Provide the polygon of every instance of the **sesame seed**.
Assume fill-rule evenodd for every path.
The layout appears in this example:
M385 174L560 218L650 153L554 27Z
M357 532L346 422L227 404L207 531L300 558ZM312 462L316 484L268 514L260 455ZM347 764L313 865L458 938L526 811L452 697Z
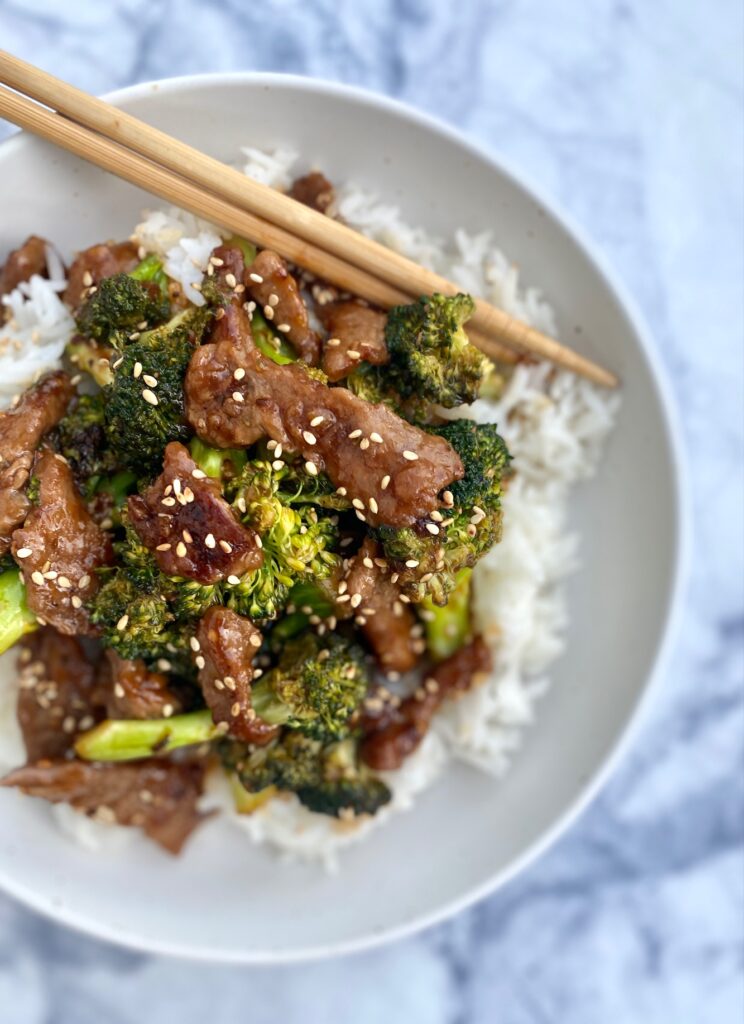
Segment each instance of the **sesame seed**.
M329 338L325 343L327 347L337 347L341 345L341 339L333 337L335 338Z
M58 586L64 589L69 589L72 585L69 579L65 576L59 576L57 582Z
M338 594L340 595L346 592L348 588L348 583L346 580L342 580L338 586Z
M226 688L232 692L235 692L237 688L236 680L230 675L226 675L224 678L224 684Z
M149 404L153 406L158 406L158 399L154 392L148 389L144 389L142 392L142 396L145 401Z
M439 534L440 530L436 524L432 523L426 523L426 529L430 534L435 536Z
M340 496L345 497L348 493L346 488L342 486L341 486L336 489L336 493Z
M63 732L70 734L74 732L76 728L76 722L73 716L68 715L64 719L62 725Z
M174 712L174 708L173 704L168 703L163 705L162 712L163 717L168 718L172 716Z
M276 307L279 302L279 296L275 293L270 293L268 300L268 304L272 307Z
M40 571L34 571L31 576L33 582L38 585L44 585L44 578Z
M350 595L346 594L342 595L341 595L336 598L336 603L344 603L350 600Z
M372 442L380 444L383 443L383 439L381 435L375 431L370 434L370 439Z
M187 486L184 490L183 495L185 503L192 503L195 499L193 491Z
M477 532L477 527L471 523L470 523L467 528L466 532L471 538L476 536Z
M358 498L353 498L352 503L353 507L361 510L365 510L365 505L363 501Z
M193 538L191 534L187 529L183 529L182 534L183 539L185 543L189 544L193 543Z
M176 547L176 555L179 557L183 557L186 555L187 551L185 544L183 542L179 542Z
M233 400L237 403L242 403L244 400L243 394L238 391L236 391L232 393Z
M123 631L128 624L129 620L129 616L125 612L118 621L115 628L119 631Z
M158 385L158 381L154 376L147 374L143 374L143 381L151 388L156 388Z
M224 264L224 260L221 258L215 256L211 256L209 261L213 266L218 267L222 267Z
M82 602L81 598L77 595L72 595L71 600L72 606L77 609L82 608Z
M261 646L261 636L257 633L255 633L250 636L249 640L249 644L257 648Z
M437 510L435 510L430 513L430 518L436 522L441 523L443 520L443 515Z
M376 500L374 497L370 497L369 502L369 508L372 513L375 514L379 511L378 505Z
M356 429L348 434L348 439L355 439L362 436L362 429Z
M53 570L48 570L43 573L44 579L52 581L57 579L58 573Z
M382 490L386 490L389 485L391 479L389 475L385 475L382 479L380 485Z
M85 588L90 582L90 577L88 574L84 574L79 578L78 583L79 588Z
M350 600L351 608L357 608L361 604L362 600L362 594L356 593L351 596Z
M28 557L33 553L31 548L25 547L19 549L16 553L16 558L24 559Z
M238 576L234 575L228 575L227 581L230 585L234 586L240 584L240 580Z
M193 470L191 474L193 478L198 479L206 479L206 473L200 469L197 468Z
M161 500L161 504L167 507L171 507L175 505L177 501L172 497L165 497Z
M358 350L352 349L348 349L346 354L349 358L353 359L357 359L361 358L361 354Z
M233 371L233 375L234 379L239 380L244 378L246 372L244 368L238 367Z
M249 276L250 280L258 284L263 283L263 277L256 273L250 273Z
M219 307L216 311L214 315L216 320L221 320L226 315L224 307Z
M473 513L485 519L486 512L480 507L474 504L473 509Z
M231 707L231 717L237 717L240 713L241 707L240 703L236 701Z
M273 321L275 313L273 308L267 304L263 307L263 311L265 318L269 321Z
M121 365L123 362L123 356L121 356L115 360L112 365L113 370L114 369L118 369ZM80 378L78 376L78 383Z
M136 380L142 373L143 368L141 362L137 361L134 365L133 370L133 376Z
M454 503L454 496L450 490L445 490L443 494L443 498L445 505L451 507Z
M204 658L202 655L198 655L195 659L195 664L199 669L203 669L206 663Z
M219 543L220 548L226 553L232 553L233 548L231 544L225 540L221 539Z
M314 463L308 460L305 464L305 468L308 473L312 476L317 476L318 470Z
M285 464L281 459L277 459L272 462L272 467L276 472L284 468Z
M291 329L290 325L286 323L282 323L277 325L277 331L284 333L289 333Z
M92 275L89 270L85 270L82 276L82 282L85 287L90 287L93 283L93 279Z
M365 450L369 448L370 442L368 438L363 438L360 442L360 449Z
M315 435L311 431L305 430L302 435L307 444L311 446L315 445L317 440Z
M142 320L137 324L137 328L140 330L145 330L148 326L148 321L146 320Z
M172 488L176 495L178 495L181 493L182 487L180 479L176 478L173 482Z
M192 636L189 641L190 647L192 651L197 652L201 649L200 641L194 636Z
M419 565L419 561L415 559L409 559L405 561L405 566L409 568L415 568Z
M406 604L410 604L411 602L411 598L404 594L400 594L399 596L401 601L405 603Z
M355 514L358 519L363 522L367 522L366 517L361 511L356 511Z
M171 662L167 659L163 658L159 658L157 661L157 665L158 669L164 672L167 672L171 670L172 666Z
M404 450L402 453L404 458L409 461L414 461L418 460L419 456L415 452L408 450Z
M277 442L276 441L272 439L267 442L267 448L269 451L273 451L276 447L277 446Z
M236 286L237 282L235 275L231 273L227 273L225 276L225 282L230 288L234 288Z

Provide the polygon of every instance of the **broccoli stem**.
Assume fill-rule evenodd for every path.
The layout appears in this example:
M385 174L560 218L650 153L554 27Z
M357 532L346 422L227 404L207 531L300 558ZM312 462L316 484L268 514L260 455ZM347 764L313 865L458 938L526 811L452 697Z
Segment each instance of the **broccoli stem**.
M233 235L225 241L224 245L239 248L243 255L246 268L251 265L256 258L257 252L256 246L251 243L242 237Z
M435 604L429 597L422 602L422 606L426 611L425 620L427 647L434 660L441 661L449 657L464 645L470 633L471 628L470 617L470 604L472 568L463 568L455 575L455 585L449 596L447 603L443 606Z
M127 498L132 492L137 481L137 477L132 471L123 470L108 478L103 478L96 481L94 491L97 495L103 493L111 495L116 508L122 508Z
M309 616L313 614L318 615L322 620L328 617L333 613L334 607L333 602L327 592L313 582L302 580L294 585L288 595L288 604L294 605L297 610L284 616L271 631L271 641L273 645L281 645L304 630L309 627Z
M253 813L262 806L278 792L276 786L270 785L257 792L250 792L244 787L236 773L228 773L228 779L236 813L245 815Z
M257 348L266 356L276 363L280 365L296 362L297 358L293 350L287 342L273 331L261 313L254 311L251 321L251 327L253 338Z
M97 385L103 389L113 382L113 374L108 356L113 351L109 349L102 349L84 339L78 339L67 344L65 352L72 363L80 370L89 374Z
M14 645L23 635L36 629L38 625L35 615L28 609L26 601L26 591L18 570L13 568L0 573L0 653L4 652Z
M164 270L163 263L159 256L154 254L150 254L143 259L129 274L130 277L136 280L144 282L152 282L159 287L164 297L168 297L168 278Z
M204 473L211 478L221 480L224 476L224 463L228 460L232 465L233 471L231 476L237 476L246 464L247 456L245 450L233 449L218 449L210 447L195 436L189 444L190 452L193 459Z
M76 753L85 760L98 761L121 761L146 758L156 754L166 753L181 747L208 742L223 733L215 724L210 711L206 709L165 719L127 720L107 720L80 736L75 745Z

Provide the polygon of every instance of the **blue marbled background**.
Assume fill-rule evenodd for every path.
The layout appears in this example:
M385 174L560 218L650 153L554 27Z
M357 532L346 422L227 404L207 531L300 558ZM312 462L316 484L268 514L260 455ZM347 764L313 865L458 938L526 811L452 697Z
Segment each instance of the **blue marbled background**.
M95 93L149 78L207 70L268 69L334 78L384 91L440 116L504 154L565 205L602 246L645 310L677 394L692 472L696 556L676 655L633 750L602 796L554 849L507 889L445 925L390 948L344 961L268 970L194 966L122 951L67 932L0 896L0 1021L4 1024L133 1024L146 1020L198 1022L414 1024L735 1024L743 1011L742 705L744 615L742 409L742 181L742 54L744 46L741 0L462 0L335 0L203 0L67 0L0 0L0 44Z

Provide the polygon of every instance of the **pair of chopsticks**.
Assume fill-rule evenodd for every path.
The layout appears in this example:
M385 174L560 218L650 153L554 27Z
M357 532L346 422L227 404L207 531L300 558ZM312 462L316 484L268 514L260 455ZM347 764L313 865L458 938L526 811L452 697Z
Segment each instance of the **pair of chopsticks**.
M387 308L436 291L451 295L460 290L453 283L330 218L246 176L242 173L6 52L0 50L0 116L115 175L264 248L271 248L292 262L345 291ZM515 362L520 354L545 359L607 387L617 386L617 377L609 371L481 299L476 299L475 310L467 326L469 338L486 354L497 361Z

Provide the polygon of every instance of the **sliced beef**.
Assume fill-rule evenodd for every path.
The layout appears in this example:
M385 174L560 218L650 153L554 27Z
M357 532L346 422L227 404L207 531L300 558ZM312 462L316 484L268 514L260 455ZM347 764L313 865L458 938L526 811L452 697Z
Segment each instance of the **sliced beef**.
M65 302L73 309L77 309L88 294L90 288L95 287L104 279L119 273L129 273L139 262L137 247L131 241L117 243L96 244L79 253L69 268L67 287L63 296Z
M166 674L150 670L142 659L131 660L123 659L114 651L109 648L106 652L106 668L99 678L99 693L105 701L107 717L117 719L151 719L168 717L183 710L181 699L173 690Z
M290 273L284 260L276 253L270 250L262 250L245 273L243 279L247 291L262 311L266 319L271 321L278 330L285 335L302 360L311 365L316 365L320 357L320 338L309 324L308 313L297 282Z
M356 369L362 361L381 366L390 360L385 340L386 314L353 301L341 301L318 306L318 314L329 335L323 346L322 368L332 383L343 379Z
M279 730L258 718L251 705L252 660L261 644L261 634L251 621L224 607L214 606L208 610L201 620L197 631L199 680L206 702L211 709L215 723L224 723L232 736L244 742L265 744L275 737Z
M380 549L373 539L367 538L357 553L350 561L339 588L340 592L336 599L338 618L354 614L383 671L408 672L415 666L421 653L421 642L416 633L416 621L408 605L400 600L400 591L385 568Z
M0 297L13 291L20 283L27 281L34 275L47 276L47 259L46 252L48 243L38 236L32 235L17 249L11 252L0 272Z
M335 197L334 187L322 173L317 171L313 171L305 175L297 178L293 183L288 193L290 197L321 213L326 213L333 202Z
M45 760L16 769L0 781L1 786L18 788L29 795L43 798L53 803L68 803L76 809L105 822L140 827L150 837L172 854L179 853L185 841L202 819L196 803L203 789L204 767L196 762L177 763L158 759L150 759L131 763L115 762L97 763L74 760L59 761Z
M95 695L96 669L77 639L60 634L50 627L45 627L24 638L19 656L20 686L17 703L17 715L29 763L44 759L61 759L71 754L77 735L91 728L103 717L102 708Z
M193 356L185 380L187 420L202 440L218 447L247 446L266 436L279 442L287 452L298 452L317 471L325 471L336 486L343 488L364 521L371 525L409 526L439 506L438 492L464 475L461 460L447 442L404 421L385 405L372 405L343 388L331 388L311 377L300 364L279 365L262 355L254 345L247 314L240 304L232 300L217 324L209 343L200 347Z
M53 428L64 415L74 392L69 376L60 370L44 377L24 394L14 408L0 414L0 557L9 551L11 531L23 523L30 506L26 491L35 452L45 434Z
M263 558L256 533L241 524L222 495L219 483L205 475L197 466L184 446L174 441L166 447L162 473L142 495L131 496L128 500L129 520L142 541L152 551L161 570L168 575L178 576L206 584L213 584L232 575L238 576L261 566Z
M462 695L476 683L478 678L492 669L492 658L485 641L477 636L473 641L434 668L413 695L402 702L397 709L387 705L379 717L367 714L361 723L366 735L361 747L361 757L366 764L378 771L399 769L406 758L416 749L427 732L433 717L446 699Z
M39 479L39 502L28 513L24 527L15 531L12 537L12 552L21 569L26 587L28 606L41 620L67 635L81 635L93 632L85 605L97 591L99 584L96 570L113 561L110 537L95 523L75 485L70 467L64 457L47 449L39 453L34 466L34 473Z

